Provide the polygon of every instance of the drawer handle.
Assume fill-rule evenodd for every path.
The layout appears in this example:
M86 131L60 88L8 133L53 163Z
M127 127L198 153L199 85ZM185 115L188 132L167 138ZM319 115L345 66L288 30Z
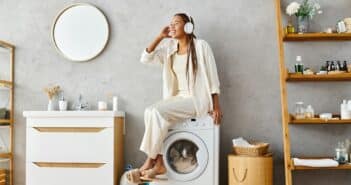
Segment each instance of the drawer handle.
M237 175L236 176L235 168L233 168L233 172L234 180L235 178L236 182L241 183L243 183L245 180L247 176L248 169L246 168L244 173L243 178L239 179Z
M96 133L101 131L105 129L105 127L32 127L36 130L40 132L67 132L90 133Z
M98 168L106 164L107 163L71 163L47 162L34 162L32 163L39 167L43 167L60 168Z

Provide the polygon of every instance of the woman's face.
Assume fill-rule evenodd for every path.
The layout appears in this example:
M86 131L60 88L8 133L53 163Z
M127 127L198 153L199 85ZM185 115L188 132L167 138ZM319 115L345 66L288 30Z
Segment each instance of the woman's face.
M185 23L181 17L179 16L175 16L172 18L169 28L170 26L170 31L169 35L173 38L178 39L183 37L187 35L186 34L184 30L184 27Z

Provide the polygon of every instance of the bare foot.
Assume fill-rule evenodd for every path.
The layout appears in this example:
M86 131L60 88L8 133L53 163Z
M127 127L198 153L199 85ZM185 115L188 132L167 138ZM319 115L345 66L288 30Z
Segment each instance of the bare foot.
M144 164L138 169L142 172L149 169L153 168L154 164L155 161L153 159L149 158L144 162Z

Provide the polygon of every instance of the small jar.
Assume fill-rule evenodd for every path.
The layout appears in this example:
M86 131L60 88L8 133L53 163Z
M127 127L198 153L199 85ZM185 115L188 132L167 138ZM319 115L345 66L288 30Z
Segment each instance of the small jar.
M305 110L304 103L302 102L296 102L295 107L295 119L305 119Z
M343 164L348 163L349 159L349 155L347 149L342 141L341 143L339 143L337 148L335 150L335 160L338 161L339 164Z
M314 118L314 110L312 106L310 105L308 105L305 111L305 118L310 119Z

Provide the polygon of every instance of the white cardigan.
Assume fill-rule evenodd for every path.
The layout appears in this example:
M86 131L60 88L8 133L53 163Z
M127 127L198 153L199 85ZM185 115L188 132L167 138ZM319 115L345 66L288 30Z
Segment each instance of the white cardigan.
M206 116L208 112L213 110L212 94L219 94L220 90L219 86L220 86L215 59L212 51L209 45L206 41L202 40L195 39L194 41L197 55L198 65L198 69L196 77L195 85L193 85L193 81L194 77L192 72L189 76L190 94L192 95L196 111L197 117ZM175 77L171 70L171 56L177 52L178 41L171 38L170 42L169 42L150 53L144 50L141 57L141 62L147 64L161 64L163 68L163 99L166 99L172 96L175 96L176 91L175 87L176 83L175 81ZM192 65L189 65L189 71L192 71Z

